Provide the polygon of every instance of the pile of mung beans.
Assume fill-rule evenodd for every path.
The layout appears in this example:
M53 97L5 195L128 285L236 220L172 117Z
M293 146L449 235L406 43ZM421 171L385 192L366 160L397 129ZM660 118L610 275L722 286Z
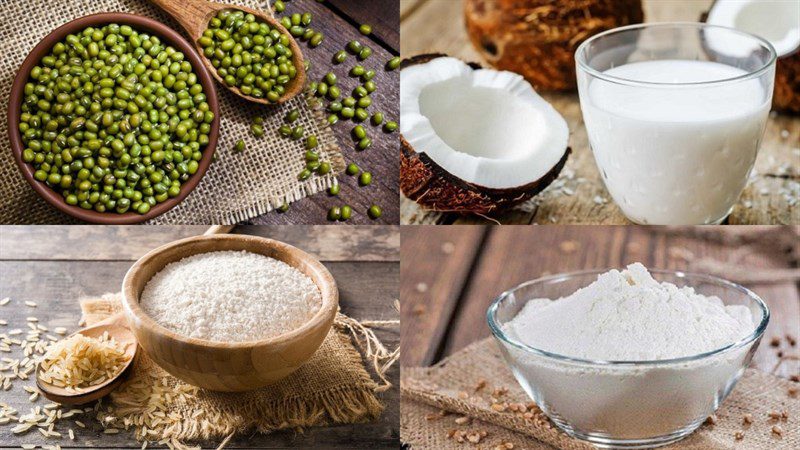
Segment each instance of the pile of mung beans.
M307 87L307 91L322 101L327 101L327 110L331 113L328 118L329 125L350 120L357 122L351 131L355 144L355 149L361 151L368 149L372 144L372 139L368 134L368 124L381 128L386 133L394 133L398 128L398 123L386 119L381 111L369 112L373 104L370 95L379 88L373 80L376 75L376 70L363 67L372 55L372 49L356 40L352 40L344 48L333 55L331 61L334 66L344 64L352 54L358 62L341 76L355 79L358 84L350 96L344 92L340 78L332 71L328 71L319 82L311 82ZM303 181L309 179L313 174L324 175L331 171L330 163L322 160L317 148L318 142L317 137L313 135L306 136L304 128L294 124L299 114L297 110L291 110L285 116L285 124L279 127L278 134L293 140L304 140L306 151L305 156L306 166L297 175L298 180ZM280 18L281 23L293 37L308 41L308 45L313 48L319 46L324 36L310 27L313 17L309 12L287 14ZM357 184L362 187L372 184L372 174L352 163L347 166L346 174L357 177ZM328 221L346 221L353 215L353 208L345 204L331 207L328 212ZM254 117L250 130L254 137L264 136L263 122L260 117ZM382 216L382 210L378 205L370 205L365 214L375 221ZM385 63L384 69L391 72L400 66L400 57L394 57ZM274 13L283 13L286 8L284 1L278 0L273 3ZM358 29L361 34L369 36L372 32L372 27L368 24L361 24ZM337 196L340 191L340 184L334 184L328 191L331 196ZM242 151L245 142L239 141L234 147L234 151ZM284 203L277 211L286 212L290 206ZM309 70L309 64L306 60L306 70Z
M204 55L209 58L219 77L229 86L238 88L243 94L257 98L264 98L275 103L285 94L287 87L297 75L297 70L292 61L293 54L288 36L268 23L259 22L254 15L238 10L222 10L209 21L208 27L197 41L203 49Z
M58 42L31 72L24 89L19 128L24 146L22 159L34 167L34 178L61 193L66 203L90 210L122 213L133 211L144 214L157 204L180 194L182 183L197 171L214 117L197 77L183 53L163 43L158 37L140 32L127 25L109 24L102 27L89 27Z

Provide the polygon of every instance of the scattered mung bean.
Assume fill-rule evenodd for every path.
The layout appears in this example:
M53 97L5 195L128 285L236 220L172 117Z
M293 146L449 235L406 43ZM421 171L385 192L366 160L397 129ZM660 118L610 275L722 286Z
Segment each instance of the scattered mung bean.
M340 64L344 62L347 58L347 52L343 50L338 52L333 56L333 62L336 64Z
M382 213L382 209L378 206L376 205L372 205L368 210L368 214L371 219L375 220L381 217Z
M352 40L347 44L347 48L350 52L354 54L358 54L361 50L363 48L362 44L358 41L356 40Z
M291 134L291 138L295 140L298 140L302 138L304 133L304 127L302 126L298 126L293 129Z
M400 57L393 57L386 63L387 70L393 70L397 69L400 65L401 61Z
M364 46L363 46L361 50L358 53L358 59L363 61L364 60L368 59L372 54L372 50L370 47Z
M306 144L305 142L306 149L313 149L317 147L318 145L318 140L316 136L315 135L311 135L306 138Z
M350 219L352 214L352 208L348 205L343 205L341 208L341 218L340 220L344 221Z
M366 131L362 125L357 125L352 129L352 133L355 138L359 140L364 138L365 136L366 138Z
M324 77L324 81L330 86L336 85L337 81L337 76L332 72L328 72Z
M357 145L359 150L364 150L368 148L372 145L372 140L368 137L364 137L366 138L361 139Z

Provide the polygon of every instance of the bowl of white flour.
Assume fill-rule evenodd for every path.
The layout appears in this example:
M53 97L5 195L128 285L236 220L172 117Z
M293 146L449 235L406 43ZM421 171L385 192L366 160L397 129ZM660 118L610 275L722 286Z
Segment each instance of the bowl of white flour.
M233 235L194 236L168 244L146 254L131 267L123 282L124 308L130 327L146 354L169 373L193 385L220 391L245 391L268 385L289 375L309 359L320 346L330 330L338 308L338 290L332 275L317 259L299 249L277 241L253 236Z
M594 271L565 274L529 281L501 294L492 304L487 313L488 323L514 376L527 393L558 427L573 436L603 447L648 448L675 442L693 432L717 409L731 391L749 363L769 320L769 309L758 296L746 288L716 277L672 271L648 270L637 262L622 270Z

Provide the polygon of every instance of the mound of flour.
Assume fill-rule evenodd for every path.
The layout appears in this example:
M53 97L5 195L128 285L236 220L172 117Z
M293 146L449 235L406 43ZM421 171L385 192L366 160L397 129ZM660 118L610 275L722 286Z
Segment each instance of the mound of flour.
M612 270L599 276L595 282L567 297L554 301L547 299L531 299L506 326L511 336L532 347L566 356L584 359L625 361L670 359L708 352L735 342L752 333L755 328L752 315L747 307L735 305L725 306L719 298L700 295L690 287L678 287L671 283L655 281L642 263L630 264L624 271Z
M140 297L140 304L144 311L158 323L173 331L186 336L215 341L247 341L264 339L282 334L300 327L313 317L321 306L321 294L315 283L305 274L283 262L263 255L244 251L220 251L193 255L167 265L149 280Z

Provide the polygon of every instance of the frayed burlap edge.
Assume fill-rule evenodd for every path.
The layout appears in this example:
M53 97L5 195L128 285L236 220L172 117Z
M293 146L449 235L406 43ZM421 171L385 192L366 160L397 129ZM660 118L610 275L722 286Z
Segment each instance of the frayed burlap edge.
M198 398L191 406L175 404L175 408L183 413L184 420L176 427L168 430L168 435L150 436L147 440L165 440L180 448L187 441L219 439L253 430L263 433L286 429L300 430L310 427L342 423L362 423L376 420L381 414L385 407L376 394L391 387L388 382L379 384L374 381L365 368L362 356L351 341L351 334L357 343L361 342L352 324L358 321L339 313L332 329L327 338L335 340L339 367L351 371L350 383L346 385L329 387L310 393L298 392L274 401L226 401L233 394L214 392L194 388ZM98 298L80 299L82 314L81 325L90 325L122 310L119 295L111 293ZM146 382L151 376L153 384L169 376L171 386L187 385L170 376L141 351L134 365L133 372L126 383ZM370 351L359 345L367 360L376 360L375 350ZM196 419L190 419L192 413L202 406L204 414ZM383 346L378 341L369 343L370 347ZM385 380L384 373L378 373L379 378ZM256 390L246 395L258 395ZM113 407L113 394L110 401ZM368 336L361 337L368 340Z
M495 341L489 337L468 346L431 367L403 367L401 377L401 439L414 448L443 450L463 448L454 440L440 439L453 429L478 429L482 426L461 425L454 423L455 416L430 416L430 420L421 421L413 405L424 405L438 410L471 418L526 436L531 445L521 448L537 448L542 443L563 449L574 450L591 449L595 447L568 436L556 428L538 408L531 408L529 419L513 413L493 411L487 402L460 398L459 393L466 392L472 397L480 397L475 388L481 379L489 380L483 396L488 395L493 387L508 388L508 393L503 396L502 401L529 404L530 400L516 381L504 361ZM686 439L665 448L687 450L743 449L768 450L800 448L800 413L800 398L791 398L788 393L789 388L800 388L799 384L753 369L747 369L735 388L715 415L714 425L706 423ZM769 412L788 411L788 418L776 420L770 419ZM745 414L753 416L753 424L744 426L742 421ZM772 432L772 427L778 425L784 433L780 437ZM406 421L421 424L422 428L406 426ZM735 434L741 430L743 439L736 439Z

